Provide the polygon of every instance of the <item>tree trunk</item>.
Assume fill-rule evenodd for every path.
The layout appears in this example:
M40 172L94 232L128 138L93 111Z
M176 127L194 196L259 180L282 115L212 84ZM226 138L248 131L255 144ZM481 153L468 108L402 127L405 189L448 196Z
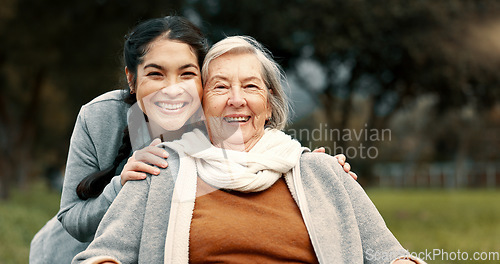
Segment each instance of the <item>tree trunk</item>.
M11 104L6 104L4 95L0 93L0 134L2 137L0 140L0 149L1 153L0 160L0 199L8 199L11 188L15 186L20 187L24 187L27 183L28 176L34 167L32 159L35 148L34 144L37 131L36 121L40 106L41 94L43 83L44 73L43 69L37 70L33 79L33 83L29 99L23 110L23 114L20 121L10 115L7 107Z

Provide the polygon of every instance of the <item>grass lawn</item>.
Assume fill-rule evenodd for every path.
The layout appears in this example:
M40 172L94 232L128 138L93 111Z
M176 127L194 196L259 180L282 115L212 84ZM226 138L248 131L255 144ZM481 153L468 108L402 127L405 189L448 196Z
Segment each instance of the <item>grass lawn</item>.
M500 252L500 191L474 190L449 191L445 190L396 190L368 189L367 192L381 213L389 227L405 248L415 253L428 251L432 253L434 249L449 253L448 258L457 257L456 252L467 252L469 258L473 257L473 252ZM0 264L15 264L28 263L29 245L33 235L58 211L60 195L55 192L50 192L40 183L27 190L21 191L14 191L11 198L8 202L0 201ZM500 260L483 260L475 261L441 260L442 256L437 256L433 260L427 259L428 263L500 263Z
M426 251L430 253L431 259L427 258L427 263L500 263L499 257L500 251L500 191L486 190L392 190L370 189L366 191L385 219L387 225L405 248L414 253L422 252L422 257ZM494 252L488 260L472 260L475 252ZM464 257L468 255L469 260L458 260L458 255ZM486 253L481 256L486 259ZM431 256L435 251L436 257ZM460 252L468 252L461 254L456 254Z
M42 184L36 184L27 190L14 190L11 195L11 199L7 201L0 201L0 264L27 264L28 261L30 241L38 230L51 218L56 214L59 208L60 194L54 191L50 191Z

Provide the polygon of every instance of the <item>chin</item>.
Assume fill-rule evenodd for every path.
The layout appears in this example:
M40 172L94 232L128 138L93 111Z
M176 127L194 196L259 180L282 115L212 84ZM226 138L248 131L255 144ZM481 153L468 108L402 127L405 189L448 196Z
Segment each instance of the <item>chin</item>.
M185 126L187 119L181 117L179 118L163 118L153 117L149 119L152 121L162 128L167 131L175 131L180 129L184 126Z

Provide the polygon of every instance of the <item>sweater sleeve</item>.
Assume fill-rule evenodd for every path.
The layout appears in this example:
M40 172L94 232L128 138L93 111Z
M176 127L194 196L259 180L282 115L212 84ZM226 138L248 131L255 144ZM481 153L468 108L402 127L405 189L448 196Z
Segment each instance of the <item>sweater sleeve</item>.
M123 102L107 101L99 104L100 109L94 104L83 106L79 113L71 138L67 161L60 208L57 217L69 234L82 242L91 241L99 223L111 203L121 188L119 176L115 176L98 197L85 200L81 200L76 193L76 188L84 177L110 166L116 156L123 132L124 121L119 118L127 113ZM109 109L106 116L101 116L104 108Z
M146 180L136 181L128 181L113 202L99 225L95 238L86 250L80 253L73 259L73 263L97 263L93 261L97 261L111 259L117 263L163 263L164 259L165 243L167 232L173 191L178 173L179 163L179 157L172 149L166 149L171 153L168 169L161 169L160 175L154 176L149 175Z
M388 228L383 218L371 200L367 195L359 183L343 172L339 165L335 169L341 180L346 191L349 196L358 227L360 231L360 235L363 253L364 263L388 263L399 257L410 254L401 246L399 242Z
M96 232L96 236L87 249L75 256L72 263L99 263L104 260L112 260L116 263L137 263L146 208L150 184L150 179L139 181L128 181L124 186L104 216Z
M389 263L399 257L407 256L408 252L403 248L385 224L384 220L372 202L358 182L353 179L349 174L345 173L343 169L333 157L323 154L310 153L303 156L307 157L301 162L306 163L303 167L304 185L307 189L314 190L308 194L308 201L311 213L314 217L313 222L318 223L316 232L322 241L337 237L343 238L334 250L339 252L345 263L352 261L354 256L364 263ZM329 212L333 215L326 217L325 212ZM329 230L320 227L330 226ZM337 244L334 239L330 244ZM324 252L326 256L330 252Z

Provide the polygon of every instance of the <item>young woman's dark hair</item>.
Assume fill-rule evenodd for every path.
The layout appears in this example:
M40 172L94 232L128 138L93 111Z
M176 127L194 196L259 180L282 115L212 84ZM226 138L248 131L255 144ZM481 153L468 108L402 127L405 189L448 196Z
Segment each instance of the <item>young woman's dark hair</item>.
M134 77L130 88L136 90L136 84L137 68L143 61L144 57L147 53L152 42L160 38L178 41L189 45L197 57L200 68L204 58L208 49L207 41L199 28L183 17L177 16L167 16L167 17L152 19L145 21L136 26L126 37L123 53L123 60L125 65ZM115 176L116 170L122 161L129 157L132 148L129 135L128 127L125 127L122 144L112 165L104 170L89 175L82 180L77 187L76 192L80 199L84 200L97 197L101 194L105 187L111 180ZM137 102L135 94L127 92L124 101L131 105Z

